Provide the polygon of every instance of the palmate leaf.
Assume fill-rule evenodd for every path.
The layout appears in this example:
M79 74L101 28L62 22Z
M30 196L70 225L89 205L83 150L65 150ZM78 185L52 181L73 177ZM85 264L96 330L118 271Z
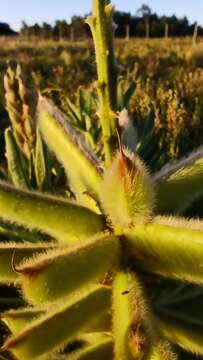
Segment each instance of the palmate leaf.
M172 279L179 279L183 281L187 281L199 284L203 284L203 269L202 265L203 251L203 231L202 222L194 221L185 221L180 219L176 219L171 222L165 218L157 217L154 222L143 225L138 225L132 229L126 230L126 244L125 242L126 249L130 257L134 256L136 262L142 269L153 272Z
M94 319L98 314L106 311L110 305L110 292L109 288L102 286L95 286L85 292L80 292L70 301L57 305L45 315L41 316L40 318L29 325L21 332L19 334L8 339L1 350L9 350L14 354L16 358L21 360L34 359L41 355L45 354L47 355L51 352L60 347L73 337L78 335L87 325L87 323Z
M0 182L0 217L5 221L26 227L31 230L35 229L48 234L61 241L70 243L94 234L103 230L103 218L90 210L59 198L42 194L43 193L25 191L15 188L4 182Z
M57 247L56 246L56 244L46 243L38 243L34 244L24 243L13 243L15 242L3 243L4 242L0 243L0 283L8 282L12 282L19 281L18 275L13 267L13 256L15 259L15 265L18 265L21 261L34 254L39 254L40 252L44 252L49 249Z
M22 281L22 285L25 296L31 302L44 304L48 302L53 302L62 297L66 296L79 289L88 288L92 282L99 282L108 270L114 269L118 268L120 256L120 245L118 239L113 236L104 236L97 237L83 244L73 247L50 251L45 254L35 256L18 267L17 270Z
M77 132L71 125L65 117L54 105L44 98L40 96L39 105L39 115L38 124L41 132L50 149L55 153L58 159L62 164L66 170L72 191L75 193L78 202L91 208L96 209L92 202L88 200L84 193L90 194L95 200L99 200L99 196L101 177L99 170L99 165L97 160L85 143L80 133Z
M184 212L192 203L193 201L197 199L202 195L203 191L203 148L200 148L198 151L194 152L187 158L180 161L176 164L171 166L168 165L161 170L154 178L157 183L157 211L161 213L180 214Z
M188 326L186 323L176 322L178 321L173 321L167 317L168 318L163 318L157 319L157 324L160 328L163 334L168 340L174 344L179 346L185 350L197 355L203 355L203 343L202 328Z

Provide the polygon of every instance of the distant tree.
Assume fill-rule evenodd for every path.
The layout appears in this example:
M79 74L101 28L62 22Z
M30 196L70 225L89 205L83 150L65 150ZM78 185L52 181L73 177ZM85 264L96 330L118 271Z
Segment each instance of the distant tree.
M74 32L74 36L75 40L76 38L78 39L87 37L87 30L88 28L84 21L84 17L78 16L74 16L71 18L71 22L70 25L72 30L73 28L72 32Z
M58 38L62 39L63 38L69 38L70 36L70 26L67 22L66 20L57 20L55 23L55 25L53 31L53 35Z
M150 17L152 13L151 8L147 5L143 4L137 11L137 15L139 16L139 15L144 19L145 23L145 34L146 38L149 38L150 34Z
M163 37L164 31L164 23L161 18L158 18L155 14L151 20L151 36L154 37Z
M29 27L25 21L22 21L22 23L20 31L20 35L23 36L29 36Z
M16 32L11 29L9 24L0 22L0 36L17 35L17 32Z
M43 22L41 30L42 37L45 39L49 39L52 37L53 29L52 31L52 26L49 24L45 22Z
M131 14L129 13L116 11L114 14L114 20L116 27L116 31L115 33L117 37L126 37L126 36L129 31L129 36L130 36L131 18Z
M41 36L42 31L40 30L42 30L39 24L37 23L35 23L31 28L30 27L31 35L37 37Z

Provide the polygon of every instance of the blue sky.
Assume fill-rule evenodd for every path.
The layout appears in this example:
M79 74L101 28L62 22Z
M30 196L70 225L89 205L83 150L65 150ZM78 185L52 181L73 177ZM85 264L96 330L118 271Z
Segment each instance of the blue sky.
M8 22L14 29L18 30L23 19L29 24L36 22L40 23L44 21L52 23L57 19L70 19L71 16L75 14L83 15L86 13L90 12L91 6L91 0L0 0L0 21ZM170 15L175 13L178 16L182 16L187 15L190 21L197 21L203 26L203 0L128 0L112 0L112 3L120 10L130 11L133 13L144 3L148 4L151 8L159 14L163 14Z

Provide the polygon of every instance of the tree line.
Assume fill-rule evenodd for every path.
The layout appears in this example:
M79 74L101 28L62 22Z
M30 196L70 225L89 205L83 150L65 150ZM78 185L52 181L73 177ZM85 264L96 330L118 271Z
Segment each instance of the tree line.
M18 33L11 29L9 24L2 22L0 22L0 35L10 36L17 35Z
M203 28L196 23L190 24L187 17L179 18L174 15L172 16L159 16L152 11L150 7L146 5L142 5L141 8L136 11L134 16L128 12L116 11L114 15L115 31L116 37L124 38L137 37L169 37L192 36L203 35ZM69 22L65 20L57 20L53 26L45 22L41 24L36 23L32 25L29 25L24 21L20 30L19 35L26 37L38 37L46 39L55 39L62 38L74 41L74 40L86 38L91 36L88 26L84 22L85 17L77 16L73 16ZM0 23L0 35L12 35L12 31L8 24Z

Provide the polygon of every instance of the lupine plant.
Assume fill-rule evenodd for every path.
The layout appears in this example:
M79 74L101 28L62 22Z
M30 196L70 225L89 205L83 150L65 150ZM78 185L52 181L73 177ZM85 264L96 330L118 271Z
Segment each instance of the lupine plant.
M38 92L36 87L26 75L19 63L15 69L9 66L5 75L4 80L6 107L11 124L10 128L6 129L5 134L5 152L7 159L7 172L4 171L4 177L8 177L11 182L17 187L28 189L37 189L51 192L53 187L53 176L55 185L56 185L59 176L56 162L43 142L36 120L37 114Z
M60 197L55 195L28 189L23 186L16 187L4 181L0 182L0 217L11 229L17 226L38 234L30 240L0 242L0 279L2 283L15 284L27 306L16 310L12 309L2 314L1 318L10 330L11 334L5 341L1 349L2 353L8 351L17 360L39 359L72 360L104 359L127 360L172 360L177 359L171 343L197 354L203 355L202 335L197 328L190 329L185 322L176 322L165 316L157 316L152 305L154 297L161 284L176 281L203 285L203 223L195 219L186 220L181 216L192 203L203 194L203 149L199 150L175 165L166 167L157 174L151 175L137 153L133 152L122 132L118 117L117 84L117 71L114 55L112 16L113 9L110 3L104 0L93 0L93 14L87 20L93 35L97 60L99 105L98 114L101 126L101 134L104 151L103 156L98 158L69 120L53 103L42 96L39 97L37 126L43 139L64 167L71 193ZM49 235L40 239L37 235Z

